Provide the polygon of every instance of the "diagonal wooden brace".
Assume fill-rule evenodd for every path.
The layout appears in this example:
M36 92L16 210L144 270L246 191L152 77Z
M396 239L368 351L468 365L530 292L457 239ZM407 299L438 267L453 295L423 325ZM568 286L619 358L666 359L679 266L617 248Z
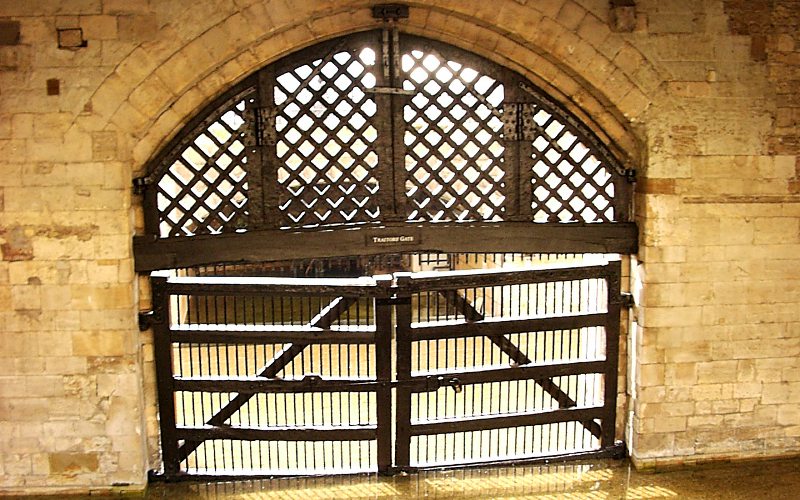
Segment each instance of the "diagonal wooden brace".
M463 313L467 321L479 321L484 319L484 315L480 312L464 297L455 290L443 290L439 292L445 299L449 303L459 311ZM504 335L486 335L502 352L510 357L518 365L530 364L532 360ZM550 378L534 379L541 388L557 402L560 408L572 408L578 404ZM600 438L602 434L601 426L595 420L579 421L593 436Z
M309 344L305 343L293 343L283 349L258 371L257 377L273 378L296 358ZM351 306L359 299L352 297L336 297L318 315L313 318L310 323L312 327L327 329ZM206 425L218 426L223 424L246 404L256 393L238 394L206 421ZM203 441L187 440L178 448L178 455L179 461L183 461L201 445Z

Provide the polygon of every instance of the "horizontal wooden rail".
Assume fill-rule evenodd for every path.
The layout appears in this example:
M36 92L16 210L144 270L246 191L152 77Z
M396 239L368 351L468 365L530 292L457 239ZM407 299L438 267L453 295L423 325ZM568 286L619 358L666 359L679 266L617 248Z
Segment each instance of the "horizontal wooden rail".
M502 335L512 333L517 333L558 330L570 330L588 327L606 325L606 313L596 313L594 314L571 315L518 319L498 319L491 318L474 322L457 322L449 324L428 323L432 326L419 326L424 323L413 323L408 338L415 341L482 336Z
M521 285L581 280L586 279L595 279L604 277L608 269L606 265L583 266L563 264L535 269L509 270L505 269L493 270L477 269L473 270L439 271L398 274L398 282L399 292L411 292L468 288L494 287L509 285Z
M174 378L174 387L176 391L203 392L233 392L241 394L272 393L330 392L375 392L380 384L374 380L332 379L305 376L307 377L297 380L269 379L261 379L253 377L232 378L228 377L194 377L190 378L178 377Z
M236 427L214 427L210 426L192 427L176 427L176 434L179 439L201 442L207 440L218 440L222 439L256 441L347 441L370 440L376 439L377 433L376 425L370 426L290 427L258 428Z
M375 332L363 331L316 330L310 329L305 330L273 331L245 330L173 330L170 336L171 342L188 343L241 344L277 344L293 342L305 344L366 344L373 343L375 338Z
M384 287L380 286L376 280L370 277L356 278L309 278L245 277L169 277L164 287L165 292L171 295L228 296L285 296L289 295L310 296L336 296L359 297L373 297L381 295L381 291Z
M420 376L413 376L410 380L397 383L409 386L415 392L427 392L450 384L436 385L435 380L441 378L444 382L455 379L462 385L527 380L535 380L554 377L597 373L601 375L605 371L606 363L603 359L593 361L571 361L556 363L533 364L513 367L466 370L445 370Z
M531 426L573 421L578 422L603 417L605 410L601 407L594 407L590 408L581 408L559 409L551 411L532 413L522 413L498 416L485 416L444 420L422 424L411 423L410 432L412 436L459 432L466 432L526 426Z

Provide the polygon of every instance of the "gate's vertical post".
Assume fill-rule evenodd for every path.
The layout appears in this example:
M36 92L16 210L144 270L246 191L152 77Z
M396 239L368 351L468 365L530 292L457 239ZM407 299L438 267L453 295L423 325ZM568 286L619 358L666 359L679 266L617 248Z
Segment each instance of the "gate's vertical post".
M396 427L395 464L397 468L401 470L410 468L411 414L411 399L412 389L408 383L411 379L411 347L410 332L412 315L411 310L411 277L409 273L396 273L396 298L395 302L396 328L396 347L397 351L396 370L396 375L398 383L396 393Z
M153 275L151 278L153 314L151 323L154 337L154 357L156 370L162 457L165 476L169 478L177 475L179 471L178 442L176 431L174 384L173 372L172 345L170 334L170 303L169 296L166 291L167 281L167 275Z
M280 226L282 217L279 207L279 188L277 176L278 167L281 163L278 158L277 151L278 140L275 119L277 111L274 105L274 83L276 79L275 68L271 66L259 71L258 92L258 107L255 111L257 116L257 153L250 168L248 181L249 185L248 201L250 208L252 223L251 227L275 229Z
M376 277L377 286L375 296L375 319L376 327L375 348L376 376L378 385L376 397L377 439L377 464L379 474L389 474L392 466L392 391L391 387L392 365L391 359L392 343L392 305L390 300L392 279L390 275Z
M610 261L606 266L607 298L608 310L605 327L606 337L606 356L604 380L604 415L602 426L601 448L608 449L614 446L615 440L616 414L618 383L619 345L620 333L620 320L622 303L621 288L621 260Z
M526 159L532 159L534 154L535 123L533 118L538 110L535 104L530 103L526 103L521 106L520 115L518 119L520 123L520 139L517 144L518 148L518 164L517 168L518 178L518 203L519 211L517 215L518 220L529 222L533 220L533 209L532 205L533 197L533 174L532 165Z

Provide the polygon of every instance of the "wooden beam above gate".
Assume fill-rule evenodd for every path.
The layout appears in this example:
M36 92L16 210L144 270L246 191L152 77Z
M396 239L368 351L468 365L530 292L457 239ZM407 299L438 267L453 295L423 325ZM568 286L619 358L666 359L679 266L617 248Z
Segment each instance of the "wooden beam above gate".
M467 253L609 253L632 254L637 252L638 229L635 223L573 224L536 224L525 222L504 222L500 223L472 223L423 225L403 224L364 228L321 231L273 230L257 230L240 233L225 233L217 235L199 235L189 238L161 239L143 236L135 237L133 244L136 272L142 272L224 262L260 262L278 260L410 252Z

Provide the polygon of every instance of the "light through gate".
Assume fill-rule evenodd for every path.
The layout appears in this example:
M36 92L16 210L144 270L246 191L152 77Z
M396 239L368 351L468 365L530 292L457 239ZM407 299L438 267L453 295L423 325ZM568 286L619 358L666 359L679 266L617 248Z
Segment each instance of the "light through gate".
M501 110L504 96L502 83L469 67L446 58L434 51L427 53L420 50L414 50L402 55L403 88L413 92L413 96L402 110L406 125L404 134L406 182L406 195L411 202L408 220L451 221L482 220L492 221L502 220L505 208L502 131Z
M274 91L277 110L275 125L277 136L276 155L280 162L277 174L279 189L279 206L284 226L326 225L379 220L380 212L375 196L379 187L374 171L379 161L374 144L378 136L374 123L376 102L364 92L375 86L375 52L367 47L357 54L341 51L277 76Z

